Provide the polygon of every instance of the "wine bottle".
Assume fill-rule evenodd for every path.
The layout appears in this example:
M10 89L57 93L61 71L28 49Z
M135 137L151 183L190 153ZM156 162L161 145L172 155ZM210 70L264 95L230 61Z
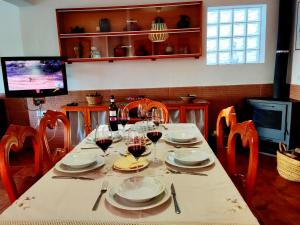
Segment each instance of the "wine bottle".
M109 119L110 129L113 131L117 131L118 129L118 119L117 114L118 108L115 103L115 99L113 95L112 95L110 99L109 112Z

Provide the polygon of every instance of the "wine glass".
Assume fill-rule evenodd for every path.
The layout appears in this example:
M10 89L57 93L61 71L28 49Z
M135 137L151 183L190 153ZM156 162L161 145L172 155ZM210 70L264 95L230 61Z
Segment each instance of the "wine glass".
M122 125L123 129L123 136L125 133L125 126L128 122L130 118L129 115L129 110L126 108L121 109L121 107L118 111L118 119Z
M128 132L127 147L128 152L135 158L137 164L140 157L146 150L146 145L145 141L144 136L143 134L133 129ZM138 173L138 170L137 171Z
M104 153L104 159L106 155L109 155L105 153L111 144L112 144L113 140L112 131L105 129L105 127L100 125L96 128L95 133L95 142L97 146L101 148Z
M147 131L147 137L152 141L153 145L154 158L153 161L154 164L160 164L160 160L157 157L157 149L156 145L158 141L162 136L161 126L159 126L159 122L157 126L155 123L155 126L148 126ZM157 122L159 121L161 120L157 120Z
M146 116L147 118L147 114L146 105L144 103L140 103L137 108L137 115L140 119L141 118L142 121L145 120Z
M162 109L158 108L153 108L151 112L151 119L155 126L159 126L159 123L160 125L163 121L163 113Z

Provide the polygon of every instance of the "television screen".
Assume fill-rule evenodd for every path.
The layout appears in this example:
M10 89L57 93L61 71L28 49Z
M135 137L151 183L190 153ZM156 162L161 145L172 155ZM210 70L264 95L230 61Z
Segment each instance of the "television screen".
M5 89L5 93L7 97L41 97L68 94L67 84L65 62L62 57L2 57L1 62L4 85Z

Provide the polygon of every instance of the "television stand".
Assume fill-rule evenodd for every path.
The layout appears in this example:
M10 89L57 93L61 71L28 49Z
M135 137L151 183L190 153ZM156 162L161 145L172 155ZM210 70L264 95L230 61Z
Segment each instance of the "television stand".
M40 105L45 103L46 99L45 101L45 97L41 97L37 98L33 98L33 104L36 106L40 106Z

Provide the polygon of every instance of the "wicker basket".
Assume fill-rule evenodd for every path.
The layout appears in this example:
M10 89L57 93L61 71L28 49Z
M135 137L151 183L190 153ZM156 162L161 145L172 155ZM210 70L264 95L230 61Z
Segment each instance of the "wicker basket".
M280 176L286 179L291 181L300 182L300 161L291 157L287 155L281 150L282 151L277 151L277 169ZM280 144L280 150L282 145L283 146L285 145L281 144ZM283 147L284 149L286 148L284 147Z
M88 105L97 105L102 103L103 97L104 96L86 96L86 99L88 103Z

